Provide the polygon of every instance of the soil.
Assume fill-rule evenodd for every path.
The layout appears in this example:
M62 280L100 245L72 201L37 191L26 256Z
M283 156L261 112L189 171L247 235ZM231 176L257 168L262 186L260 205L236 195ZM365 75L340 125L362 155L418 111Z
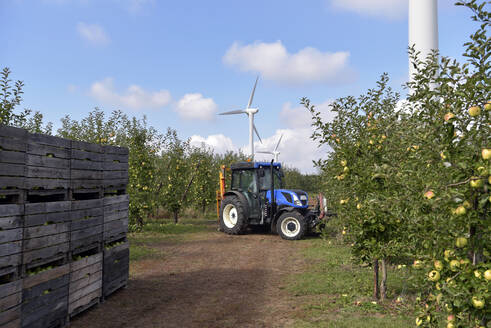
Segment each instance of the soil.
M299 311L294 299L285 289L290 281L290 275L301 270L304 264L300 251L304 244L283 240L277 235L253 233L237 236L232 236L217 232L191 234L182 241L154 243L150 247L156 248L164 254L161 258L148 259L132 262L130 266L130 279L127 287L110 296L105 302L73 319L70 326L74 328L145 327L209 327L289 327L293 325L292 313Z

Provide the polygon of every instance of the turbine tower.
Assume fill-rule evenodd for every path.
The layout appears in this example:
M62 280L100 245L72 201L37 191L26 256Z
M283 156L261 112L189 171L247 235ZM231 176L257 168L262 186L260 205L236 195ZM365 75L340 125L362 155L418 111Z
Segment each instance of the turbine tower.
M262 141L256 128L254 124L254 115L260 110L257 108L252 108L250 107L252 103L259 76L257 77L248 103L246 108L242 110L237 110L220 113L218 115L222 115L247 114L249 119L249 144L251 159L254 160L254 131L262 144Z
M420 52L418 59L423 60L434 50L438 50L438 15L437 0L409 0L409 17L408 21L409 25L409 47L415 46L416 52ZM412 83L414 73L416 73L416 69L409 58L409 79Z
M282 134L279 139L277 144L273 151L257 151L257 153L270 154L272 154L274 157L274 162L278 162L278 160L280 152L279 153L278 148L282 139L283 135L284 134Z

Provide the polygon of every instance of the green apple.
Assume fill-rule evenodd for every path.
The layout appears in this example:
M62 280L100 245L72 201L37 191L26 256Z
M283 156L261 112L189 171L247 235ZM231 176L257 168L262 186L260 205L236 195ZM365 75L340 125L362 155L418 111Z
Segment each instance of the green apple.
M481 188L483 185L483 180L478 177L474 177L476 176L472 177L471 176L470 186L473 188Z
M423 323L422 319L418 317L418 319L417 317L415 321L416 325L417 326L421 326L422 322Z
M428 273L428 279L431 281L435 282L439 280L440 278L440 273L438 271L434 270L433 270Z
M343 172L348 173L349 171L349 167L345 166L344 167Z
M482 153L482 158L485 160L487 160L491 158L491 149L482 149L481 155Z
M454 251L452 250L445 250L444 253L444 257L447 262L451 256L452 258L454 255Z
M441 261L437 260L434 261L434 266L436 270L441 271L443 268L443 263Z
M418 269L422 268L423 264L420 260L415 260L413 263L413 267L416 269Z
M455 326L452 322L448 322L446 328L455 328Z
M458 248L462 248L466 246L467 244L467 239L464 237L459 237L457 238L455 243Z
M460 262L457 260L451 260L450 263L450 267L451 271L456 272L458 271L460 266Z
M491 109L491 101L489 101L484 105L484 109L487 111L490 111Z
M481 272L477 270L474 271L474 276L478 279L480 279L482 276Z
M341 166L345 167L346 165L347 167L347 161L345 160L341 160L340 164L341 162Z
M470 209L472 206L470 202L466 200L466 201L463 202L463 206L467 209Z
M491 279L491 269L489 269L485 271L484 274L484 278L488 281L490 281Z
M468 111L469 115L473 117L478 116L481 112L481 110L479 106L473 106L471 107L470 107Z
M478 298L480 297L473 296L472 299L472 303L475 308L480 309L484 308L485 303L484 299Z

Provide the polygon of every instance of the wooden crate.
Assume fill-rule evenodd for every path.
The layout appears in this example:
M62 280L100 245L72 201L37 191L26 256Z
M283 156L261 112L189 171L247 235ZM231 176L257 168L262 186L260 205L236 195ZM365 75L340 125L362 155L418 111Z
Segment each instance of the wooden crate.
M70 222L70 213L71 201L63 201L61 202L33 203L25 204L23 258L24 271L26 271L49 262L60 260L67 260L69 248Z
M0 327L7 328L16 328L20 327L21 315L22 291L22 280L17 280L12 282L0 285Z
M99 303L102 293L102 281L103 259L103 253L99 251L99 253L77 260L71 263L70 276L68 313L71 317Z
M128 230L128 215L129 197L126 193L125 195L121 195L108 197L104 197L104 244L108 244L116 240L120 240L121 238L125 238Z
M103 186L102 183L103 161L103 148L101 145L78 141L72 141L71 156L70 187L75 190L101 190Z
M12 279L16 279L19 275L19 269L22 263L23 219L24 209L24 205L14 204L6 204L4 205L0 205L0 276L10 275Z
M26 177L26 188L31 190L45 190L68 189L70 184L70 153L71 141L66 139L42 134L28 134Z
M103 178L103 185L106 190L117 190L119 191L124 190L125 192L128 182L128 148L122 147L108 146L104 146Z
M110 295L119 289L127 285L129 274L129 244L127 241L112 247L105 247L104 251L103 284L103 296L106 297Z
M68 302L70 270L70 264L65 265L50 269L31 276L23 278L21 325L23 327L37 328L54 327L61 327L65 326L68 315Z
M0 125L0 189L4 190L13 189L23 190L25 186L26 166L25 167L27 144L27 130Z
M91 200L80 200L71 202L71 206L70 219L71 223L70 244L70 252L74 255L96 248L101 251L103 235L103 199L93 199Z

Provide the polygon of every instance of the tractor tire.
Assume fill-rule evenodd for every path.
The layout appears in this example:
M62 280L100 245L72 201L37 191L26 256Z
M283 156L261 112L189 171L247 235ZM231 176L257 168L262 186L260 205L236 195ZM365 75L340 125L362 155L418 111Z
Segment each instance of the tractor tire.
M299 213L295 211L290 212L285 212L279 217L276 225L278 234L285 240L298 240L303 238L306 233L308 229L307 225L303 216Z
M222 231L228 234L234 234L232 235L243 234L246 230L248 225L247 223L247 219L245 216L245 211L244 206L236 196L227 196L222 202L220 210L220 227Z

